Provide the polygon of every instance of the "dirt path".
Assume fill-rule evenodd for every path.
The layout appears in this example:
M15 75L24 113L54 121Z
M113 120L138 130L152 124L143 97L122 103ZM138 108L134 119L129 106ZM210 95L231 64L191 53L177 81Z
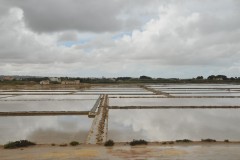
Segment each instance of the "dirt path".
M92 124L91 128L87 137L86 144L100 144L104 143L107 139L107 135L108 115L108 97L107 95L103 95L102 99L99 106L97 114L94 119Z

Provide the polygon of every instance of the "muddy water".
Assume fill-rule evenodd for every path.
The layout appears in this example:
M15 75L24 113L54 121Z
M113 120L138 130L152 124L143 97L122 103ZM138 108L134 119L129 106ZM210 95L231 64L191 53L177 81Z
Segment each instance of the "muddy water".
M159 146L153 146L125 147L115 147L109 152L108 153L112 154L113 158L110 159L117 159L115 160L124 159L144 159L157 160L161 159L166 160L174 160L172 159L181 160L239 160L240 156L240 149L239 144L216 144L218 145L210 144L202 144L198 145L181 145Z

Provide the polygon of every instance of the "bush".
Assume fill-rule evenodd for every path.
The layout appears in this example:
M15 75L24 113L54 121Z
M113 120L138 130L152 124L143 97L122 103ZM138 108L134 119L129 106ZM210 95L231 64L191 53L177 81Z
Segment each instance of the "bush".
M192 142L192 141L188 139L185 139L181 140L176 140L177 143L183 142L186 143Z
M146 141L141 139L139 140L134 140L130 142L131 147L132 146L139 145L147 145L149 143Z
M27 147L32 145L36 145L36 144L27 140L19 140L21 141L10 142L4 145L4 148L7 149L11 149L23 147Z
M174 141L169 141L168 144L174 144Z
M226 140L223 141L227 143L230 141L226 139Z
M63 144L58 145L61 147L64 147L69 146L65 143Z
M75 141L74 141L70 142L71 147L72 146L76 146L79 145L79 142Z
M200 141L205 142L216 142L216 140L212 139L203 139Z
M105 142L104 145L105 146L114 146L114 141L113 140L109 140Z

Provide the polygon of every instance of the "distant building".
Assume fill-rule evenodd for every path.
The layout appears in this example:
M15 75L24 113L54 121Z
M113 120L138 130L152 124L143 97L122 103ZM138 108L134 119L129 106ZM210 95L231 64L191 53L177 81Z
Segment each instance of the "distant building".
M61 80L61 79L57 77L49 77L49 80L52 82L59 82L60 84Z
M3 81L10 81L14 80L14 77L8 76L4 76L3 79Z
M214 80L223 80L223 78L221 77L218 77L214 78Z
M69 81L65 80L66 81L62 81L61 84L64 85L79 85L80 84L80 80Z
M42 80L44 81L40 81L41 86L42 85L46 85L50 84L50 81L48 80Z
M20 77L15 77L15 80L20 81L24 80Z

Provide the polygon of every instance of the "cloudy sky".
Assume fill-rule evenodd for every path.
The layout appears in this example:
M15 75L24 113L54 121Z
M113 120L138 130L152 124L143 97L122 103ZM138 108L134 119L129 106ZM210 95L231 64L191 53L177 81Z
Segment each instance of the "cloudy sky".
M239 76L240 68L240 0L219 0L215 1L209 0L116 0L20 0L0 0L0 74L15 75L65 76L96 77L106 76L106 77L129 76L137 77L141 75L146 75L154 77L170 77L191 78L200 75L207 76L213 74L224 74L228 76Z

